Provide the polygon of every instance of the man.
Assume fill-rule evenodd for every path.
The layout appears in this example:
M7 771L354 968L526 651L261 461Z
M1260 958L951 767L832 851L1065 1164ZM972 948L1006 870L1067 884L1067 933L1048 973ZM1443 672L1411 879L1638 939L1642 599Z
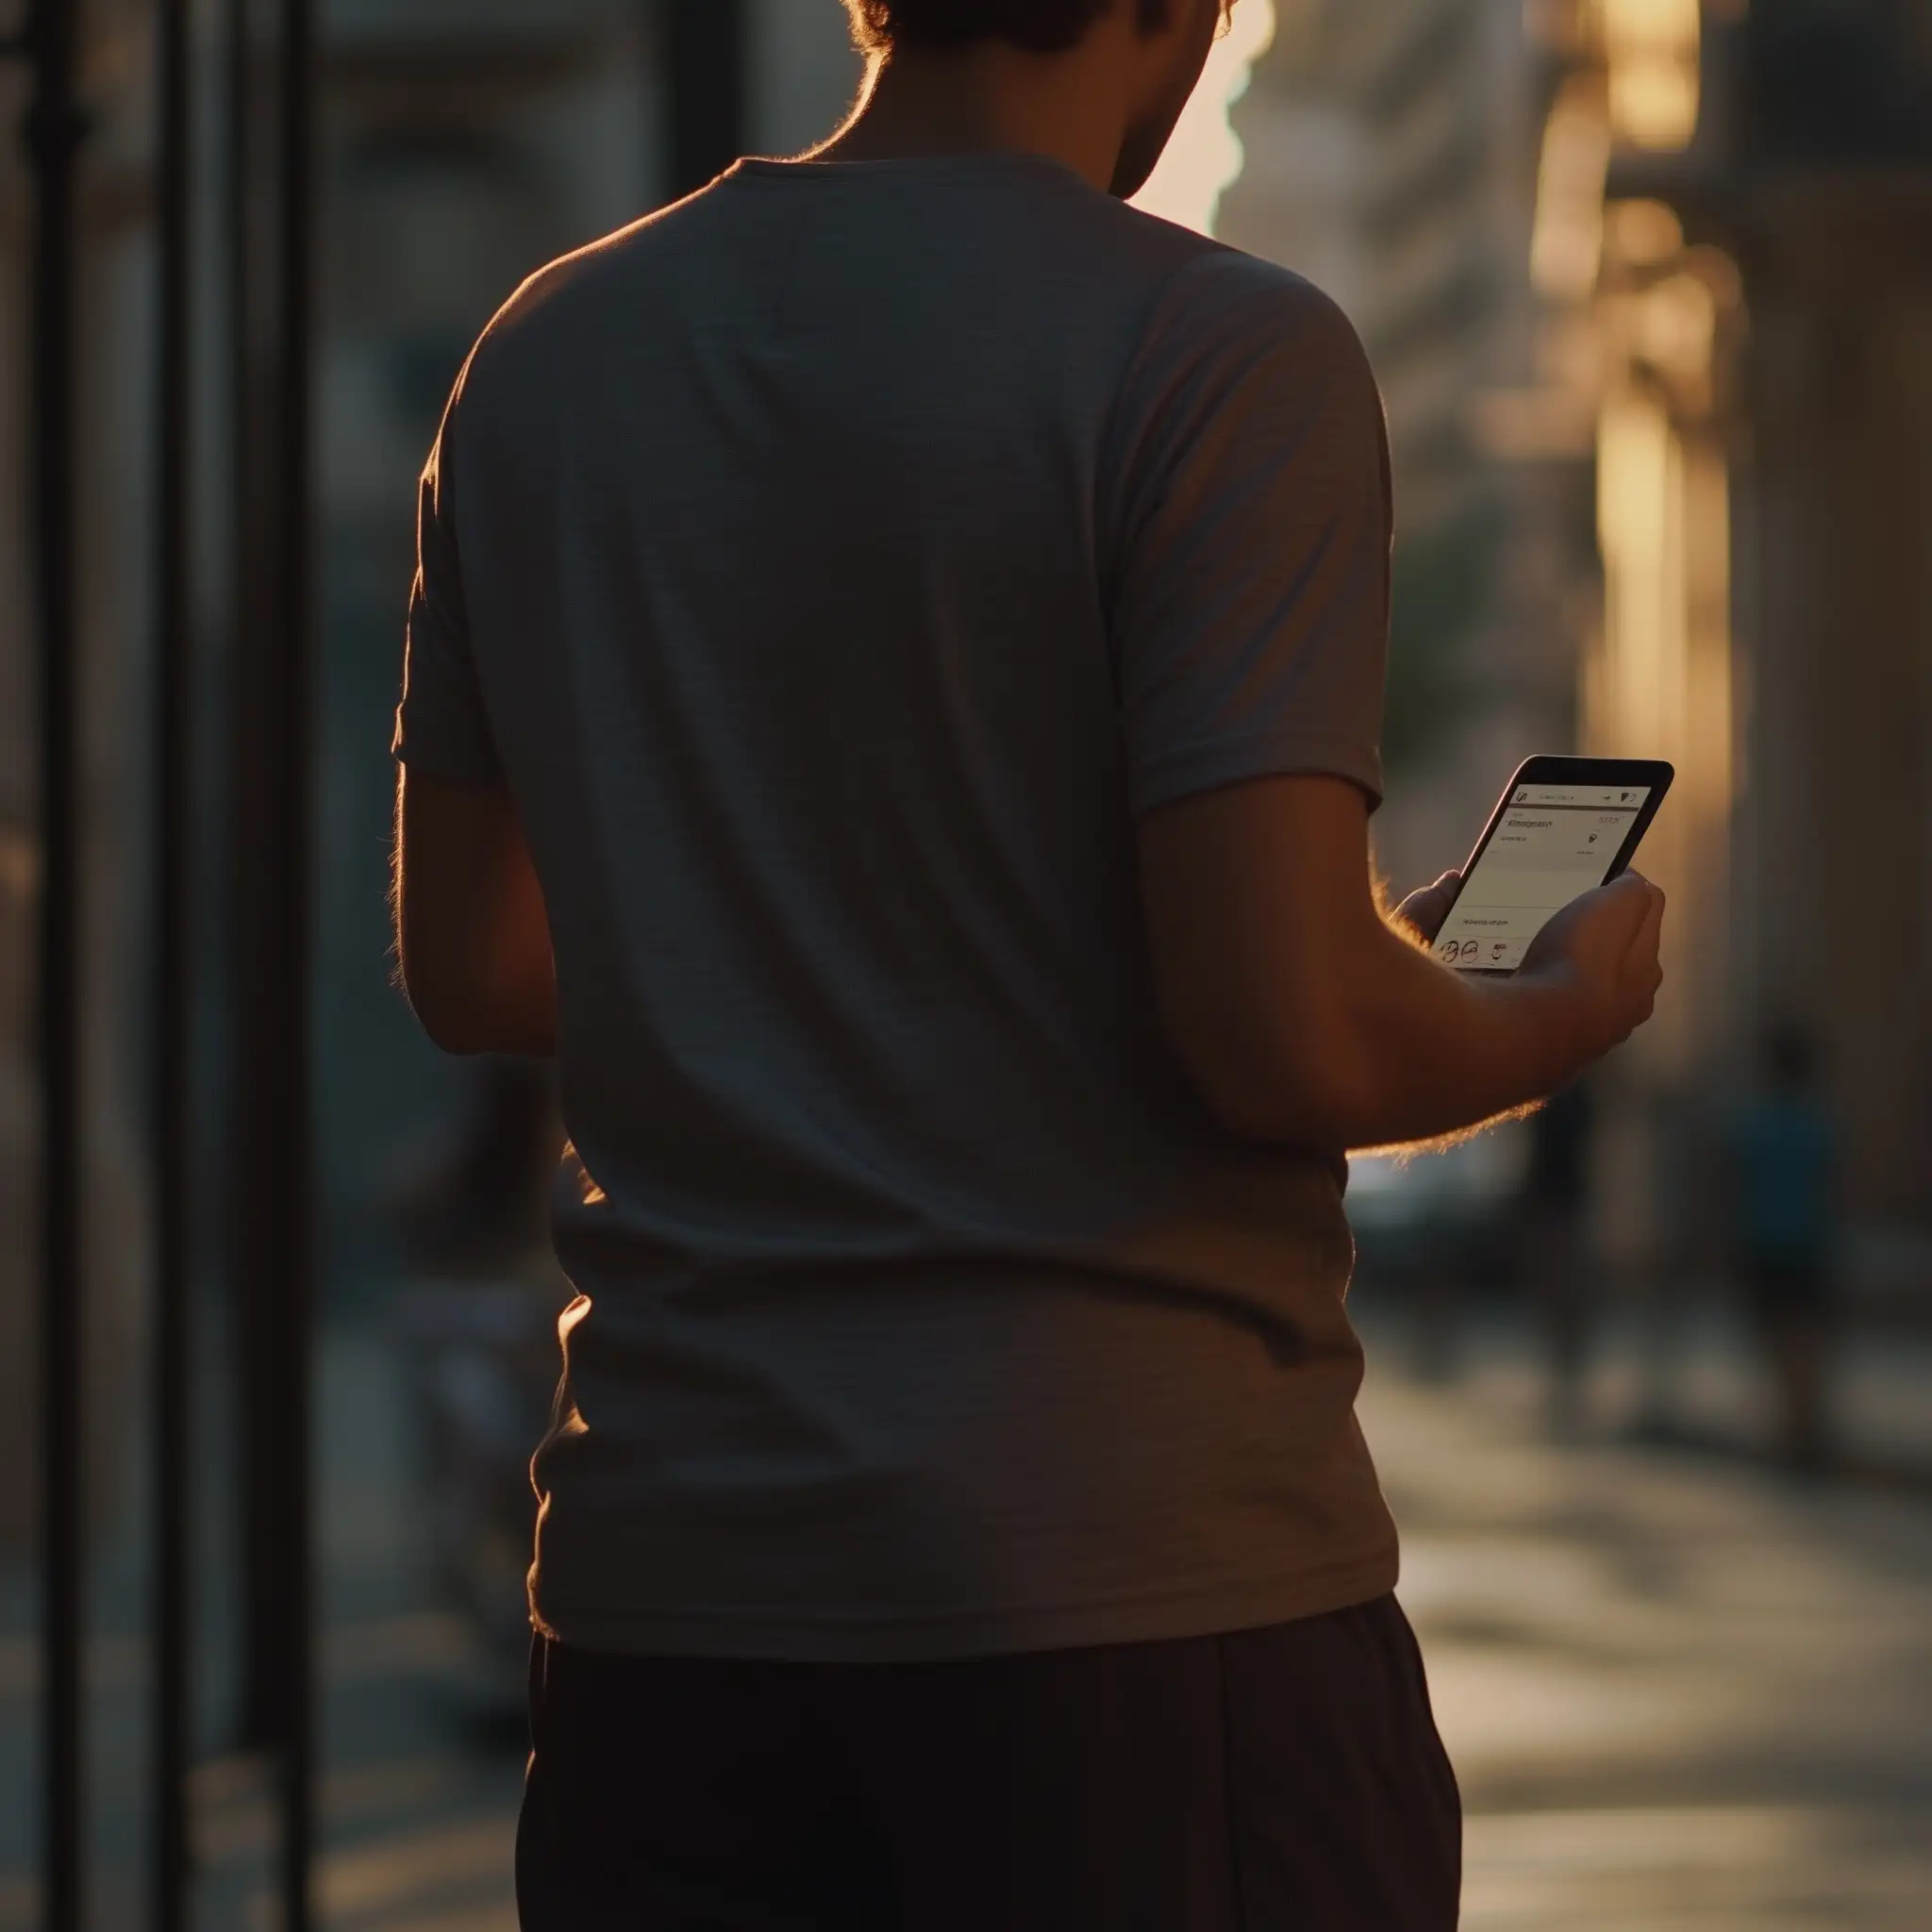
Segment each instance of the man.
M1449 1927L1457 1917L1460 1814L1395 1583L1396 1539L1353 1413L1362 1357L1345 1313L1344 1150L1449 1134L1556 1090L1644 1020L1656 993L1659 895L1628 879L1560 917L1514 981L1469 984L1425 956L1441 891L1385 924L1369 882L1391 529L1381 408L1359 345L1335 307L1295 276L1124 208L1160 153L1220 25L1218 0L850 0L872 78L848 126L804 161L743 161L700 195L538 275L487 330L458 386L426 476L400 731L400 958L422 1023L450 1050L559 1053L572 1156L555 1237L574 1284L554 1424L538 1453L531 1759L518 1863L526 1928L902 1926L910 1932Z

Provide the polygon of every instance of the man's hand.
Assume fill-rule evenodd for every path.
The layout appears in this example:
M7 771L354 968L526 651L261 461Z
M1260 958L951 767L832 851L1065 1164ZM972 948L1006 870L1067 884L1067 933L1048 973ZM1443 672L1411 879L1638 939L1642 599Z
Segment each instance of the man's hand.
M1651 1017L1663 976L1657 955L1666 895L1651 882L1633 872L1573 902L1547 924L1529 950L1519 974L1549 983L1573 982L1586 996L1591 1016L1578 1050L1594 1058L1621 1043ZM1391 924L1431 946L1461 887L1461 874L1453 871L1406 898L1390 916Z
M1231 1133L1321 1153L1435 1141L1557 1091L1642 1020L1655 997L1657 929L1662 896L1637 878L1592 895L1559 917L1527 970L1503 979L1450 972L1426 955L1455 885L1449 875L1385 918L1371 892L1365 795L1342 779L1287 774L1197 794L1148 813L1140 824L1142 895L1155 975L1169 1040L1210 1113Z
M1632 872L1571 903L1547 923L1532 943L1515 978L1522 982L1566 987L1580 995L1578 1055L1592 1060L1620 1044L1650 1019L1663 976L1658 952L1666 899L1659 887Z
M1453 870L1444 874L1433 884L1409 894L1390 916L1391 924L1414 936L1425 949L1432 945L1462 883L1461 872Z

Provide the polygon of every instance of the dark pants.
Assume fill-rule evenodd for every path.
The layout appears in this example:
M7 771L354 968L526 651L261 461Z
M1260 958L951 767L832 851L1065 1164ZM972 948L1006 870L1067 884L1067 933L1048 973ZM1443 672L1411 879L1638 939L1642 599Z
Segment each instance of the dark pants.
M1828 1387L1837 1307L1827 1260L1823 1255L1756 1258L1748 1278L1753 1312L1769 1357L1779 1407L1780 1448L1786 1464L1802 1471L1822 1471L1831 1460Z
M1340 1612L1234 1635L941 1663L838 1665L608 1657L539 1641L531 1664L531 1757L516 1857L525 1932L1442 1932L1457 1924L1461 1820L1457 1784L1434 1724L1416 1640L1392 1596Z

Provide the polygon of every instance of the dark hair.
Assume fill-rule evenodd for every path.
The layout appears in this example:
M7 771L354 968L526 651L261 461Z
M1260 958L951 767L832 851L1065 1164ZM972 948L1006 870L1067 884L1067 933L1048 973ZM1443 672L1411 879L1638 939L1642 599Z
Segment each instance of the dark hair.
M1141 24L1151 29L1166 23L1171 0L845 0L857 42L865 54L886 53L896 46L958 46L994 37L1037 53L1064 52L1080 42L1091 25L1116 4L1137 4Z

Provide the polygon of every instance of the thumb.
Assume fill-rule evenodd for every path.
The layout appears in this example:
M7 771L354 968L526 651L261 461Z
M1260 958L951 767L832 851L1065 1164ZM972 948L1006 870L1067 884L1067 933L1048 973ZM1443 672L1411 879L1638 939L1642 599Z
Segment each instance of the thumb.
M1396 909L1396 918L1427 941L1433 941L1462 883L1460 872L1453 870L1442 874L1435 883L1409 895Z

